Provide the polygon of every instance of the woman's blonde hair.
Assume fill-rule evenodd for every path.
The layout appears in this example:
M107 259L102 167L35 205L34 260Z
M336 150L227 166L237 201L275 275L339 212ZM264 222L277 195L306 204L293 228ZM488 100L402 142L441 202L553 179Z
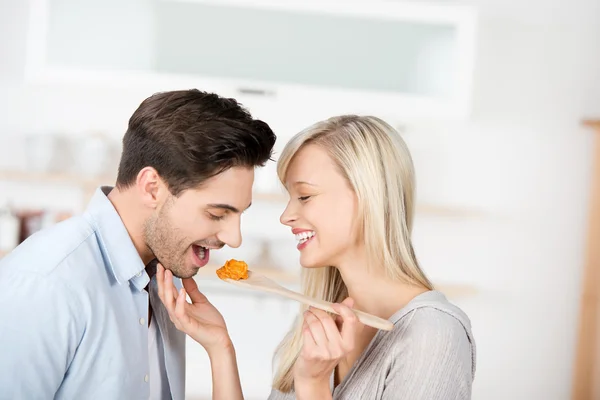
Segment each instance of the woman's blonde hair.
M421 270L414 253L411 241L411 234L415 204L414 199L415 183L413 162L407 146L397 131L381 119L371 116L344 115L331 118L317 123L296 134L286 145L278 161L277 171L280 181L285 184L288 167L298 151L308 144L318 145L327 152L356 194L358 202L359 225L370 265L382 266L390 279L398 280L433 290L433 286ZM282 392L290 392L293 388L293 366L300 352L302 343L302 311L290 331L278 347L275 354L276 368L272 387ZM349 294L338 270L332 266L324 268L302 269L302 291L309 296L333 302L340 302Z

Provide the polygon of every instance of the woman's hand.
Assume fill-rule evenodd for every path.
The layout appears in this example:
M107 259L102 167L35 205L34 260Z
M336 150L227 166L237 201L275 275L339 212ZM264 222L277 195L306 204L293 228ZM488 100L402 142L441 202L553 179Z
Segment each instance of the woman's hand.
M334 308L339 315L335 319L325 312L311 307L304 315L303 336L303 343L302 348L293 370L295 391L298 399L308 398L331 398L330 379L332 373L340 361L354 349L356 332L361 325L351 308L354 302L351 298L347 298L340 304L334 304Z
M203 346L209 355L211 367L214 400L244 400L240 382L235 351L228 333L224 319L220 313L198 289L197 285L192 278L182 279L184 287L178 293L173 283L173 274L158 263L156 277L158 284L159 297L167 309L171 320L175 324L176 328L184 332ZM191 304L186 301L186 291L192 300Z
M226 350L232 347L225 321L220 313L198 289L196 282L192 278L182 279L183 287L178 293L173 283L173 274L158 263L156 276L158 284L158 293L169 314L171 320L179 330L185 333L201 344L210 355L214 352ZM186 299L186 292L190 296L192 303L188 303Z

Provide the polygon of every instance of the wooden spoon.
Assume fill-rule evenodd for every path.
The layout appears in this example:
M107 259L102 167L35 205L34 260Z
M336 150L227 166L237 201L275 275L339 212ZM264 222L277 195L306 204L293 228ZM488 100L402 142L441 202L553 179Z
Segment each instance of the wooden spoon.
M288 289L282 286L265 276L255 272L248 270L248 278L237 280L226 278L222 281L241 287L277 294L300 302L334 314L339 314L331 307L332 303L325 301L309 297L297 292ZM367 313L358 310L352 309L357 316L360 322L364 324L381 330L390 331L393 329L393 323L389 321Z

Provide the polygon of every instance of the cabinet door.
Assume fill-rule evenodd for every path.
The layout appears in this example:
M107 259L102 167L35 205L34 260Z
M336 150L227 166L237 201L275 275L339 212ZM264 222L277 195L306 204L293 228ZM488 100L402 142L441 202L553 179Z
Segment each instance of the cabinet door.
M200 281L200 289L221 312L225 318L236 352L243 391L246 399L265 399L269 396L272 379L272 360L275 349L287 332L299 309L298 303L272 296L237 289L228 290L225 284L207 290ZM189 339L186 346L187 361L186 370L186 399L211 399L212 385L209 360L205 352L199 344Z
M89 82L127 86L139 83L154 90L194 87L242 98L263 97L267 103L277 101L317 116L322 109L326 115L346 112L389 114L412 114L418 109L424 114L463 112L468 107L473 58L475 19L470 9L457 6L385 1L371 2L330 3L289 1L127 0L33 0L29 54L29 75L70 82Z
M355 14L330 13L313 8L299 8L295 10L197 2L164 1L157 4L156 34L156 69L161 72L196 75L273 83L293 84L355 90L407 93L422 95L450 96L457 71L457 27L450 23L427 23L396 18Z
M155 3L151 0L106 0L102 1L82 0L49 0L45 2L46 8L45 20L46 24L45 40L46 62L48 66L54 67L120 71L125 70L153 70L155 66Z

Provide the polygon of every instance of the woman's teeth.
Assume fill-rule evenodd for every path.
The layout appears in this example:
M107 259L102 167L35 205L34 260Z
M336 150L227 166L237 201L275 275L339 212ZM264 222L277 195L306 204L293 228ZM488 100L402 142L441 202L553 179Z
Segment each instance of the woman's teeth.
M298 240L300 244L305 242L311 238L315 235L315 232L313 231L307 231L303 232L295 234L296 241L297 240Z

